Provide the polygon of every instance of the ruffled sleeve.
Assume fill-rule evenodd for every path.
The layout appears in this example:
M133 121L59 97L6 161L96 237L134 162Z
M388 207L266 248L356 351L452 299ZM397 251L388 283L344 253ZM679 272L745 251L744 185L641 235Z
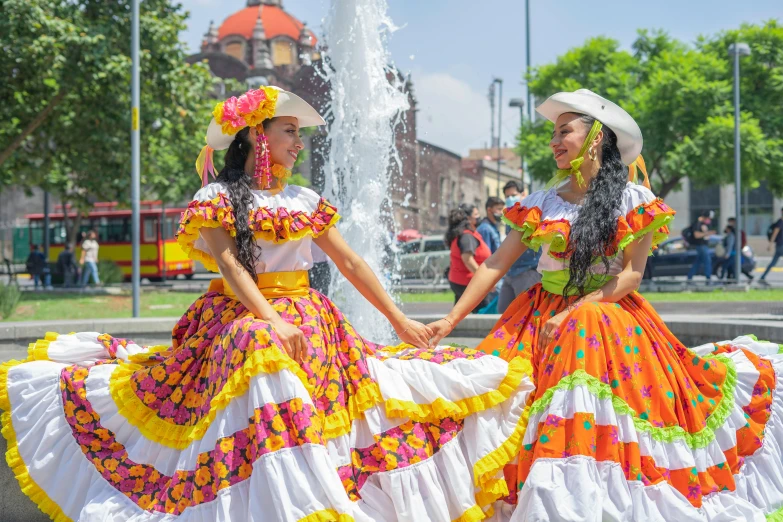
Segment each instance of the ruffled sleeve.
M280 243L299 240L307 236L319 237L335 224L340 218L336 208L310 189L299 187L289 187L277 194L266 196L260 193L254 193L254 203L248 214L248 225L256 240L273 243ZM205 242L200 236L200 229L223 227L233 238L236 234L235 225L235 213L225 188L220 183L212 183L199 190L181 217L177 234L178 243L190 259L201 262L209 271L218 272L218 267Z
M219 183L213 183L201 188L195 195L193 199L181 216L177 234L178 243L189 258L202 263L206 269L215 272L219 271L216 263L204 241L200 237L200 228L224 228L233 238L235 234L235 215L229 199L224 188Z
M504 211L502 221L511 228L522 233L522 242L530 248L536 248L540 245L533 245L532 242L533 235L540 225L548 192L544 191L539 191L531 194Z
M650 190L643 186L630 183L625 190L623 196L622 215L618 227L618 236L620 228L626 230L618 246L621 250L628 246L631 242L651 233L653 234L652 248L654 249L669 236L668 224L673 220L675 213L662 199L655 196Z

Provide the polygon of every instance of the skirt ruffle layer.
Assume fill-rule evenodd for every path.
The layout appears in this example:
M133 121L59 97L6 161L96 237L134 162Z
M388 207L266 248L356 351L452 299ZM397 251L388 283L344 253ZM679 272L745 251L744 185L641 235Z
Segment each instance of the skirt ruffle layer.
M479 521L494 501L508 494L502 467L512 460L524 433L526 400L532 389L529 364L522 360L509 364L476 351L445 347L430 352L409 347L385 348L363 341L329 300L313 292L309 298L278 299L273 304L284 317L307 332L310 357L300 367L281 352L275 331L220 294L207 294L184 315L174 332L174 347L145 347L97 333L53 334L31 346L28 362L4 364L0 373L0 406L4 407L3 432L9 442L9 460L25 492L52 518L63 520L240 520L257 521L396 520Z

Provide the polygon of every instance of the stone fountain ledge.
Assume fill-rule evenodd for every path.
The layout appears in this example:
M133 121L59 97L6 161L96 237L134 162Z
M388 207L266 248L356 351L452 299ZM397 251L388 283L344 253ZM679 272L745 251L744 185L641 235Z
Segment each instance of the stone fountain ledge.
M687 345L693 346L707 342L731 339L741 335L753 334L762 339L783 343L783 316L764 314L702 315L680 314L663 314L662 317L671 330ZM168 339L179 317L159 318L117 319L104 319L69 321L40 321L0 323L0 350L4 343L12 344L43 338L47 332L67 333L77 331L92 331L111 334L120 337L136 337ZM471 315L461 322L452 334L456 337L467 338L481 338L488 334L498 319L499 315ZM440 319L441 315L410 315L411 318L427 323Z

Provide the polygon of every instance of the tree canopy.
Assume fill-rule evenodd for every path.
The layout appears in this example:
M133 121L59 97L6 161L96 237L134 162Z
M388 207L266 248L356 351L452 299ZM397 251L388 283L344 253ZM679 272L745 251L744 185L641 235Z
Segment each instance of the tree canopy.
M590 38L583 46L569 50L552 64L542 66L532 71L528 79L530 90L539 101L556 92L587 88L614 101L627 110L638 122L644 135L643 155L650 173L653 188L661 197L678 188L686 176L698 187L733 181L733 63L727 51L730 42L741 41L750 44L752 55L741 59L742 160L743 182L750 188L765 179L772 191L779 195L783 194L783 79L783 26L775 20L761 25L744 25L738 30L724 32L712 37L701 37L692 45L687 45L668 36L665 32L640 30L631 50L623 50L617 41L604 37ZM554 174L554 164L548 145L553 125L527 122L520 133L519 149L534 179L547 180Z
M0 48L0 66L5 80L0 83L0 139L0 187L11 184L46 189L77 208L87 209L96 201L130 201L130 72L130 0L0 0ZM175 201L199 188L194 166L196 156L203 145L206 120L214 103L215 82L205 64L187 64L185 48L178 38L187 16L179 5L165 0L146 0L140 4L141 107L140 116L142 159L142 197Z

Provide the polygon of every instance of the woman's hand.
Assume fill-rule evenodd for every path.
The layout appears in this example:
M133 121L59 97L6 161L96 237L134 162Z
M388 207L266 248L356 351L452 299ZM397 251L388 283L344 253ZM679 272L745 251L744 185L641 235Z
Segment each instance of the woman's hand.
M539 331L537 349L540 351L544 350L553 339L554 339L555 333L570 312L568 308L567 309L546 321Z
M449 335L453 331L454 327L450 321L445 318L427 325L433 333L432 337L430 338L429 347L433 348L437 347L441 340Z
M270 321L270 324L277 334L281 342L286 353L299 364L301 364L302 358L306 353L307 349L304 333L296 327L286 322L281 318Z
M412 345L418 348L427 348L429 345L429 341L433 335L432 329L417 321L411 320L407 318L399 324L395 326L395 330L400 339L404 342Z

